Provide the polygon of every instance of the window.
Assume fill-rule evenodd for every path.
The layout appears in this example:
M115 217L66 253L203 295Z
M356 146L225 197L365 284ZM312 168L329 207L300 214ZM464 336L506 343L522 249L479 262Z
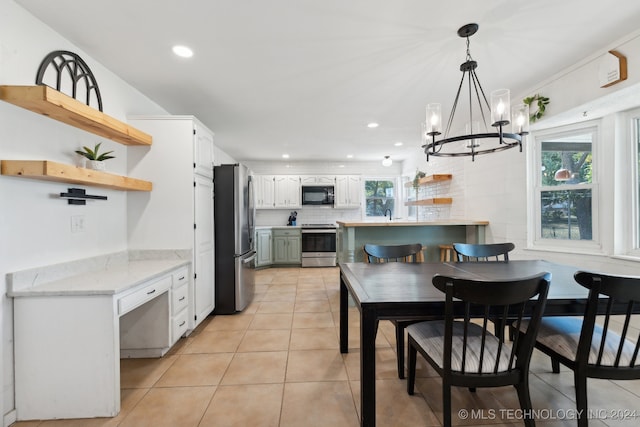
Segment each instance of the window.
M632 194L629 196L632 201L631 211L633 216L631 229L634 230L633 235L634 240L632 247L633 252L637 255L640 254L640 119L638 116L640 115L640 111L636 111L633 115L632 122L632 140L633 152L632 175L634 178L632 182Z
M536 167L537 173L534 198L535 202L535 245L555 246L574 249L581 247L587 248L599 246L597 240L596 202L597 196L594 175L594 160L593 149L596 141L597 127L592 126L537 136L535 146L537 163Z
M366 217L380 217L384 216L387 209L394 213L396 192L394 179L378 179L369 179L365 180L365 191Z

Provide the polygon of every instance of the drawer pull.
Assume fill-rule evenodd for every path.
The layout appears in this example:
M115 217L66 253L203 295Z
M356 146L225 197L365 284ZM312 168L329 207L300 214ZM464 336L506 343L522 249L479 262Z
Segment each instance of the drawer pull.
M182 276L177 279L180 281L185 279L185 276Z
M181 301L185 300L186 297L184 296L182 297L177 301Z
M185 325L186 321L187 320L183 321L183 322L179 324L179 327L181 327Z
M147 291L147 295L150 295L156 292L156 289L154 289L148 292Z

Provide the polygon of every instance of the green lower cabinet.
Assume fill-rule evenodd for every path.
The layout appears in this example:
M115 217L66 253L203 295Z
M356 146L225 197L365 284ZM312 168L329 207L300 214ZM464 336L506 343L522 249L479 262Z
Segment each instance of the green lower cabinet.
M273 264L301 264L301 234L299 229L284 230L282 229L273 229Z
M273 263L272 238L272 229L262 229L256 231L256 250L257 254L256 261L256 266L259 267L270 265Z

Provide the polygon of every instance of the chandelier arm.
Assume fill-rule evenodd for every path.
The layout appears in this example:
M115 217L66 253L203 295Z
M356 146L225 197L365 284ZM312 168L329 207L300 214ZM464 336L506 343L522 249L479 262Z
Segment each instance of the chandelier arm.
M488 133L487 120L485 113L485 110L482 104L482 100L484 100L488 112L492 111L491 110L485 94L476 73L472 71L471 75L473 79L474 83L474 88L475 90L480 112L485 129ZM480 94L483 94L481 99Z
M463 71L463 75L461 79L451 111L444 134L445 138L448 135L454 118L457 107L458 101L460 96L461 88L464 82L466 72L465 74Z

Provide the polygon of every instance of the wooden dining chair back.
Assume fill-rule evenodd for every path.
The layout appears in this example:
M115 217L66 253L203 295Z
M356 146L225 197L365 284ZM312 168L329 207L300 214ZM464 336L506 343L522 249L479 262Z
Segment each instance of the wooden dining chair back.
M365 244L363 248L365 262L372 263L399 262L403 262L416 263L424 261L421 243L415 243L413 244L389 245ZM418 321L424 320L424 318L414 320L400 320L390 319L395 328L398 377L402 379L405 377L404 358L405 327ZM376 335L378 328L378 323L376 323Z
M416 243L412 244L390 245L365 244L363 248L365 261L370 263L393 262L423 262L422 247L421 243Z
M427 321L413 324L407 327L409 344L407 361L408 369L407 392L414 394L417 352L421 354L442 378L443 408L444 426L451 426L451 387L467 387L473 390L477 387L494 387L512 385L516 388L523 414L531 414L532 406L528 386L529 366L539 322L545 307L550 279L550 273L540 273L533 276L505 281L469 280L437 275L433 279L433 285L445 294L445 320ZM506 342L503 336L493 334L489 329L489 320L497 317L503 320L513 316L518 331L526 316L529 320L524 334L516 334L514 342ZM533 419L525 417L525 425L535 426Z
M579 284L589 289L588 299L583 317L546 317L542 319L536 345L538 349L551 357L553 371L559 373L559 363L574 371L578 426L583 427L588 426L587 378L622 380L640 379L640 331L632 326L633 311L637 311L640 304L640 277L618 276L582 271L577 271L573 277ZM622 316L611 316L614 307L626 307L626 314Z
M458 262L481 261L508 261L509 257L508 253L514 249L515 245L512 243L479 244L454 243L453 246Z

